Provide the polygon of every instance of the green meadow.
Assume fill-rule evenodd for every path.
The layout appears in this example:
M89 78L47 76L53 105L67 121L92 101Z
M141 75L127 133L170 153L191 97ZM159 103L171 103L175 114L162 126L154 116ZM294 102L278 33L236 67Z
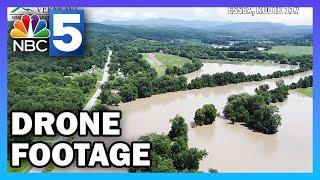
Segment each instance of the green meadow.
M296 89L296 91L307 96L312 97L313 93L313 91L312 87L308 88L302 88Z
M311 55L312 53L312 46L294 46L281 45L277 46L273 46L271 50L268 52L281 54L283 55L288 56L294 56L307 55Z

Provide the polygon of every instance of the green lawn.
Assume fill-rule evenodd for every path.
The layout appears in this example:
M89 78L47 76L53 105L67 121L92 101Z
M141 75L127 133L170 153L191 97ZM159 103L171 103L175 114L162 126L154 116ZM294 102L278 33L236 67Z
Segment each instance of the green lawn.
M182 67L185 63L190 62L191 62L191 60L187 58L182 57L174 55L167 54L161 53L154 53L156 58L163 63L166 67L170 67L175 66Z
M302 88L296 89L296 91L307 96L312 97L313 93L313 89L311 87L309 88Z
M286 56L292 56L307 55L311 55L312 53L312 46L290 46L283 45L279 46L273 46L271 50L268 52L282 54Z

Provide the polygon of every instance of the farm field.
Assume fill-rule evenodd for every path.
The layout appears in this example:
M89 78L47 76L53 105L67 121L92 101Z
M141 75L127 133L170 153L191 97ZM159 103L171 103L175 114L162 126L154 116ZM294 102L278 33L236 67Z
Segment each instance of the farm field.
M277 46L273 46L271 50L268 52L272 53L276 53L281 54L287 56L292 56L307 55L311 55L312 53L312 46L290 46L281 45Z

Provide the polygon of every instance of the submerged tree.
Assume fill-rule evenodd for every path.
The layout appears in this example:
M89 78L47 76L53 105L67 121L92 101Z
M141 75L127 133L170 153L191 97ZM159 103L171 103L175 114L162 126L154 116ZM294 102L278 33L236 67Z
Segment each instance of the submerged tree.
M168 135L171 140L174 140L176 138L182 138L186 140L187 142L188 138L188 127L186 123L185 122L184 118L181 116L178 115L169 121L172 123L171 128Z
M268 91L269 87L266 85L261 86L255 90L258 95L241 94L237 95L233 95L228 98L228 102L224 109L224 116L228 119L230 119L233 123L238 122L243 122L248 127L256 131L267 134L272 134L276 133L278 128L281 124L281 118L278 112L278 108L272 105L268 105L270 102L270 98L276 95L286 97L287 92L287 88L280 82L275 90Z
M214 122L217 115L217 111L214 105L212 104L205 104L203 107L196 110L194 119L196 124L202 126L200 125L205 125L212 124Z
M264 106L262 107L254 113L252 120L254 121L253 126L252 128L257 131L267 134L273 134L277 132L278 130L278 128L281 124L281 117L278 113L278 108L275 106L269 105L271 106Z
M196 148L189 148L188 145L188 137L187 139L188 128L183 117L177 115L177 116L169 121L172 123L170 131L168 135L163 134L161 135L155 133L148 135L140 137L140 140L147 141L152 143L151 155L151 159L152 163L151 167L139 167L129 168L129 172L194 172L198 171L200 162L203 158L207 156L207 152L204 150L200 150Z

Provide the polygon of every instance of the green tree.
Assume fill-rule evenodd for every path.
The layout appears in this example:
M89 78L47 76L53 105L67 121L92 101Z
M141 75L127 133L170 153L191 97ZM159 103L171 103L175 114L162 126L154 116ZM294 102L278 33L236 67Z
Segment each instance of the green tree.
M214 105L212 104L205 104L203 107L196 110L194 119L196 124L199 125L205 125L212 124L214 122L217 115L217 111Z
M95 87L97 81L97 77L95 75L89 74L86 74L82 75L74 77L74 81L78 82L78 83L80 87L83 91L84 93L88 93L89 91Z
M181 137L177 137L173 142L171 149L171 156L174 156L179 153L188 149L188 143L185 138Z
M99 97L102 102L108 105L117 105L121 102L121 98L120 96L116 94L112 94L110 89L103 89L101 95L100 93L100 97Z
M178 115L169 121L172 123L171 128L168 135L172 141L173 140L176 138L183 138L186 142L188 139L188 127L186 123L185 122L184 118Z
M173 163L175 167L178 171L197 171L199 168L199 163L203 158L207 156L207 152L203 150L199 150L195 148L193 148L180 152L173 157Z
M138 97L138 90L134 85L130 84L126 84L120 88L120 96L122 97L122 101L124 102L128 102L134 100Z
M273 105L268 106L264 105L266 106L263 106L258 110L254 113L253 118L255 122L253 126L254 126L254 129L260 132L262 132L266 134L273 134L277 132L278 130L278 128L281 124L281 117L278 113L278 108L275 106L271 106Z
M109 107L105 104L103 104L99 103L95 105L93 109L95 111L102 111L102 112L110 110L109 109Z
M272 96L270 91L269 93L269 85L265 84L262 85L255 89L255 91L257 95L261 95L264 99L264 101L268 104L270 104L272 101Z
M129 168L129 172L192 172L196 172L199 168L199 163L203 158L207 156L207 152L204 150L200 150L196 148L188 148L187 136L188 130L187 125L184 120L181 116L177 116L171 120L172 125L171 130L168 135L161 134L161 135L153 133L145 136L140 137L139 140L143 141L147 141L152 143L152 148L150 154L151 159L152 163L151 167L137 167Z
M152 150L154 153L163 157L167 157L167 158L171 156L171 142L170 138L166 135L162 134L160 135L153 133L151 134L146 136L142 136L139 140L151 142L152 144Z
M203 125L206 118L205 112L203 108L200 108L196 110L194 119L196 124L201 126Z

